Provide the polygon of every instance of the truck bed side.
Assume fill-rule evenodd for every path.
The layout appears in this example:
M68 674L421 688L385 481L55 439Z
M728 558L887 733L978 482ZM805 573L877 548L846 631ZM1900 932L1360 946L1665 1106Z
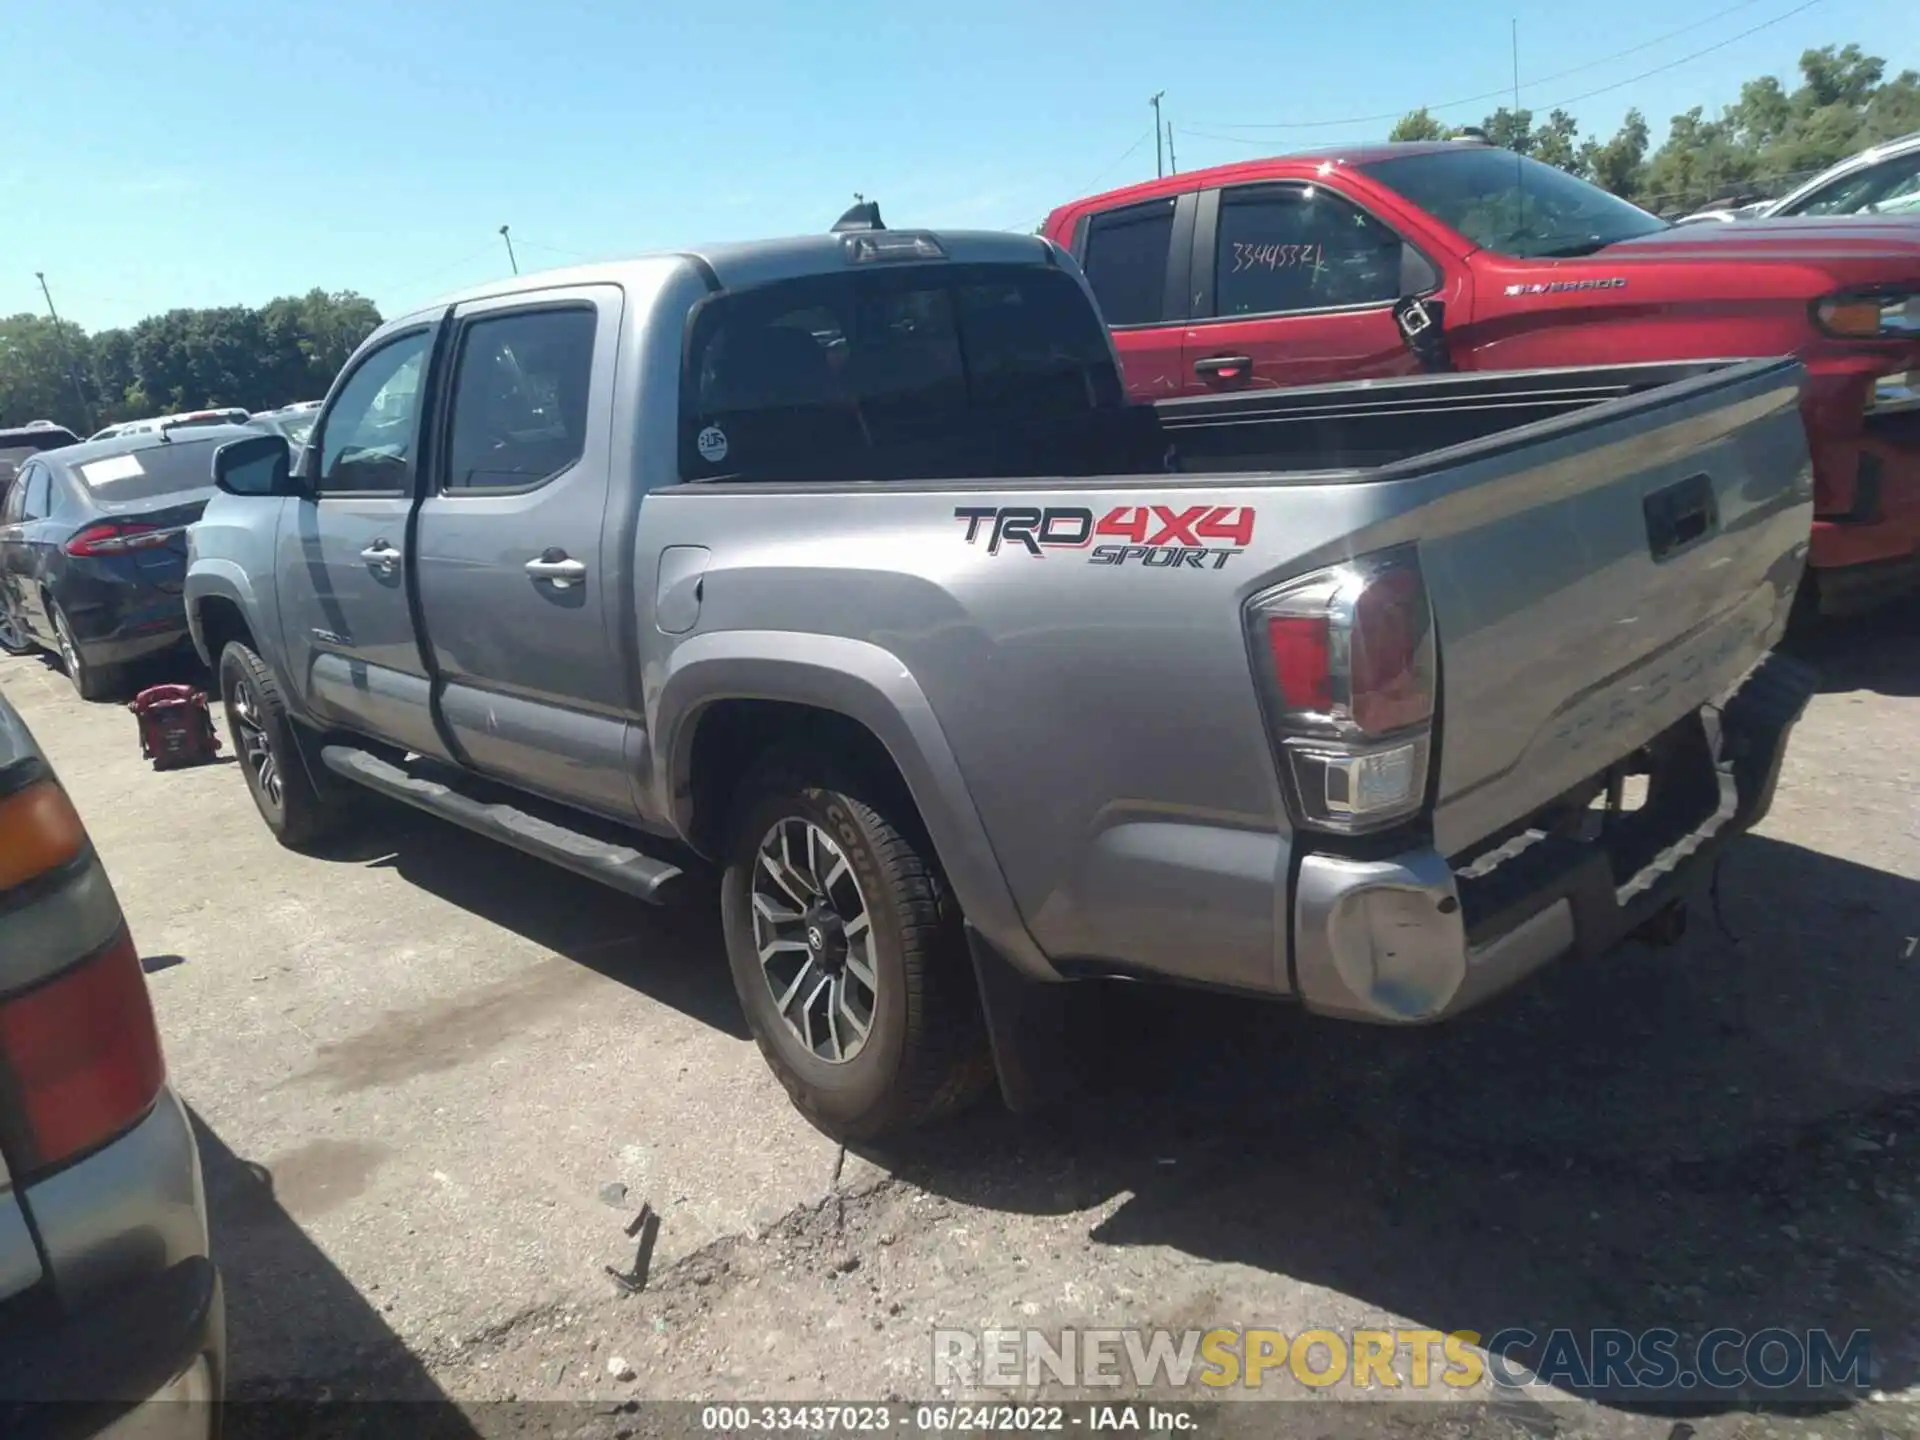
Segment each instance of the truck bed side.
M1286 988L1286 882L1299 841L1281 796L1242 621L1247 600L1280 580L1374 549L1414 541L1425 569L1440 642L1441 699L1435 842L1443 855L1467 846L1631 751L1670 718L1699 706L1761 657L1778 632L1804 556L1810 501L1793 363L1758 362L1361 476L1185 475L1068 480L678 486L655 491L643 507L636 546L648 565L666 545L706 547L697 626L666 644L649 703L656 753L678 754L677 683L727 638L730 695L745 693L741 655L764 651L767 699L811 669L809 637L841 637L891 658L948 747L1026 927L1048 957L1263 990ZM1656 563L1649 550L1647 499L1677 482L1712 515Z

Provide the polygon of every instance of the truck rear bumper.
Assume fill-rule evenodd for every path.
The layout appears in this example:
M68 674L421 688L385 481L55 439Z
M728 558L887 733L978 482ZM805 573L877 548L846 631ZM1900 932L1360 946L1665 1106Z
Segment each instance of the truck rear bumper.
M1418 1024L1448 1018L1508 987L1535 969L1567 954L1601 954L1702 880L1719 848L1763 817L1770 805L1789 734L1815 689L1813 672L1781 655L1769 654L1732 691L1672 738L1668 770L1655 774L1647 805L1609 841L1523 828L1498 847L1461 865L1427 848L1373 861L1310 853L1300 863L1293 908L1294 975L1300 1000L1314 1012L1377 1023Z

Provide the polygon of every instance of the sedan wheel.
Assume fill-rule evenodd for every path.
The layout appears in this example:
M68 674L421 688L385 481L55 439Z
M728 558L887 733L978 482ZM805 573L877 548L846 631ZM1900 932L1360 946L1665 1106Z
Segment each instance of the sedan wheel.
M63 614L56 611L53 616L57 640L64 668L76 685L81 685L84 672L84 666Z
M0 610L0 651L13 655L26 655L35 648L27 635L25 628L11 611Z
M114 668L88 664L78 649L70 623L61 608L56 604L51 607L51 617L63 667L74 688L83 700L94 701L109 698L119 679L119 672Z

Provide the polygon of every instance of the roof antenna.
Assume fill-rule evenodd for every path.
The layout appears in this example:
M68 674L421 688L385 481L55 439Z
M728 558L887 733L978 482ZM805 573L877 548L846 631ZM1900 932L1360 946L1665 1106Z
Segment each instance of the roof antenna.
M831 233L842 233L881 230L885 229L877 202L867 201L859 191L854 193L856 204L847 210L832 227Z

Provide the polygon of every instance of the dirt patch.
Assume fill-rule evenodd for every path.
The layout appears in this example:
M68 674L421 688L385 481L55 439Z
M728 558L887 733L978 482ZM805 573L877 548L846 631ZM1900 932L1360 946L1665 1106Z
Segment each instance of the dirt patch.
M603 982L596 973L563 957L538 962L523 973L443 1004L388 1013L370 1029L341 1042L319 1046L316 1063L285 1084L318 1084L337 1095L377 1087L463 1066L484 1057L536 1020L578 1002Z
M281 1206L296 1219L310 1220L364 1193L377 1171L394 1153L390 1147L375 1142L317 1138L267 1164L273 1191Z

